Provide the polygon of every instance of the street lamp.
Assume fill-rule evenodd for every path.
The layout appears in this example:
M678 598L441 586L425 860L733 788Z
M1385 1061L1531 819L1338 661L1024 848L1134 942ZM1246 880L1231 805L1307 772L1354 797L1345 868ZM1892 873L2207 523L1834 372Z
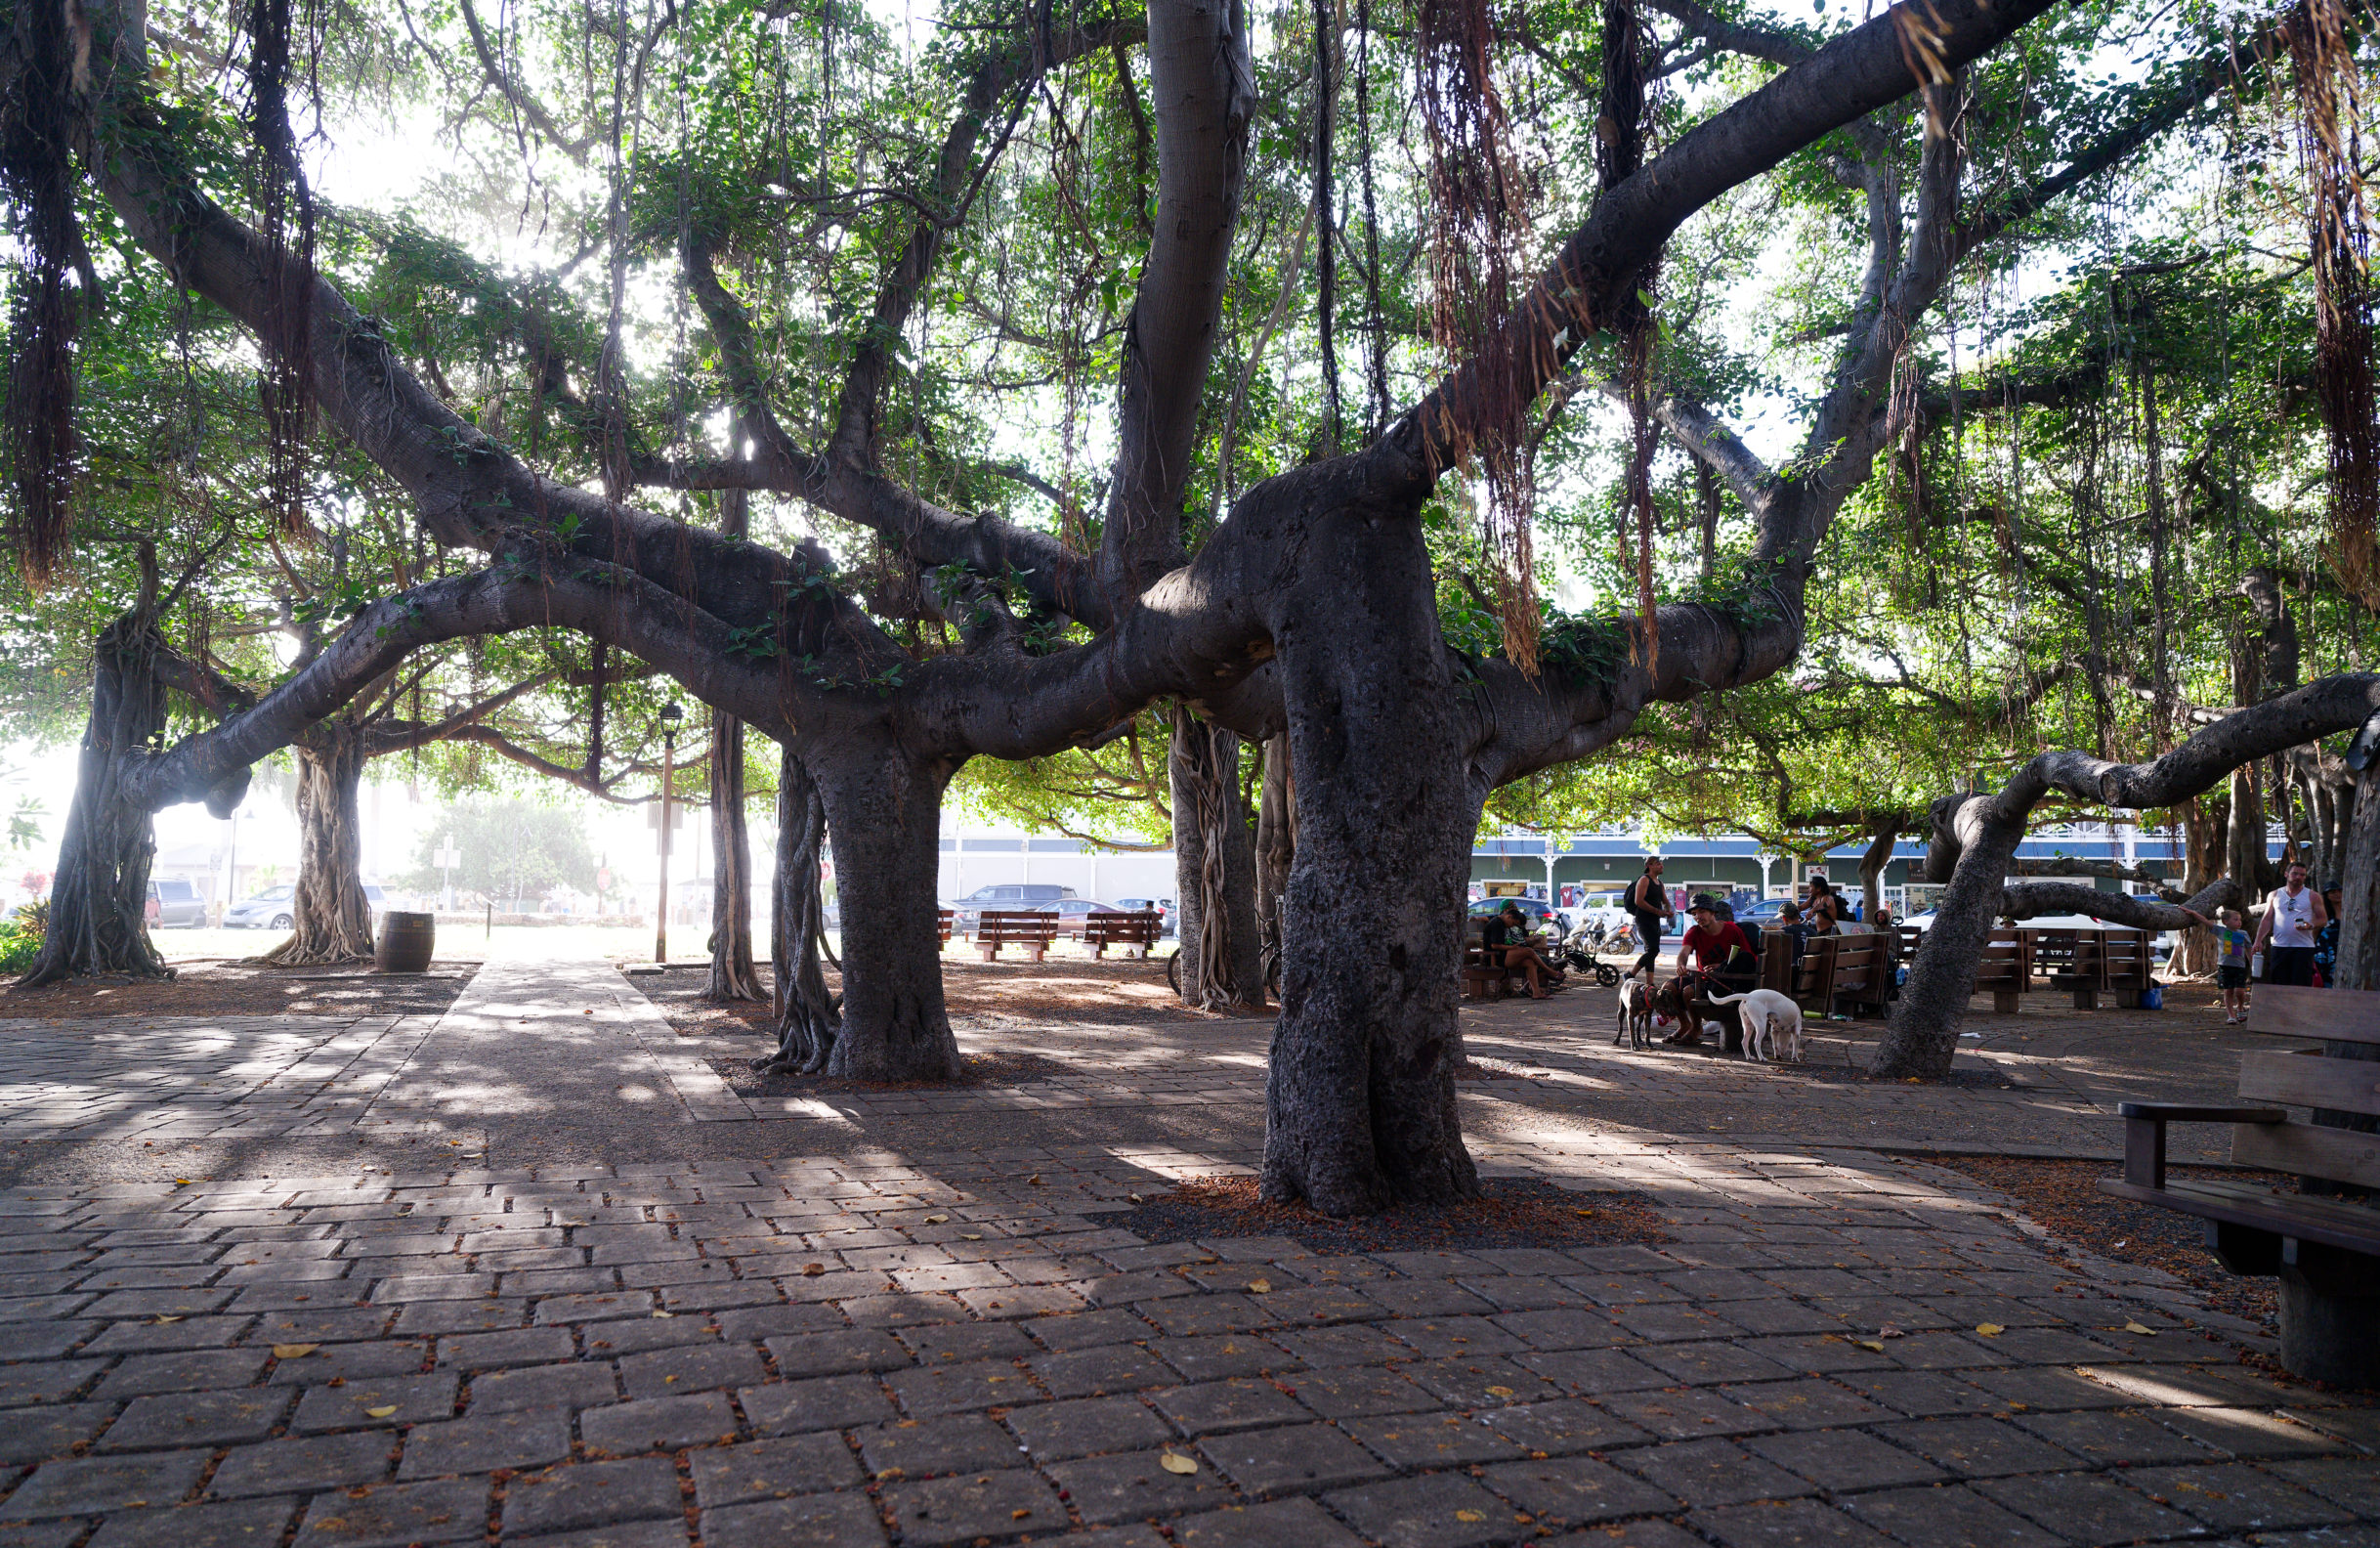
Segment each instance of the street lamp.
M673 701L664 705L659 712L664 744L664 763L660 791L659 839L659 882L655 958L657 965L666 964L672 787L674 776L674 737L683 715L682 708Z

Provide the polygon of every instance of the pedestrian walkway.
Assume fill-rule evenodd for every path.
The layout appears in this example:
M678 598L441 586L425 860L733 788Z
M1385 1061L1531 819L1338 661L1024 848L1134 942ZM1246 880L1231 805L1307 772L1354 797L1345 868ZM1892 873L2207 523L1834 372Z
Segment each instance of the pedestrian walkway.
M749 1120L754 1114L696 1054L685 1052L666 1023L607 961L587 959L559 962L489 962L356 1121L364 1128L423 1133L510 1121L563 1122L574 1127Z
M549 1548L2094 1548L2160 1541L2351 1548L2380 1544L2380 1411L2267 1373L2268 1339L2159 1273L2057 1247L1971 1179L1865 1146L1769 1143L1596 1121L1590 1076L1466 1086L1482 1170L1650 1199L1668 1239L1648 1246L1314 1256L1284 1237L1151 1244L1109 1224L1130 1194L1254 1164L1242 1108L1051 1102L955 1117L976 1091L935 1094L936 1108L871 1114L867 1096L817 1097L825 1116L789 1120L736 1096L611 968L496 964L436 1023L83 1032L104 1082L55 1047L0 1048L0 1126L20 1181L0 1192L0 1548L383 1548L469 1541ZM1040 1045L1109 1088L1250 1077L1243 1023L1205 1023L1097 1070L1095 1028L1052 1031ZM226 1171L161 1172L190 1149L125 1143L109 1125L241 1122L285 1124ZM1554 1067L1652 1091L1662 1064L1538 1024L1480 1026L1474 1052L1528 1033ZM1839 1117L1861 1090L1669 1054L1679 1080L1779 1082ZM674 1160L510 1162L560 1135L596 1147L680 1146Z

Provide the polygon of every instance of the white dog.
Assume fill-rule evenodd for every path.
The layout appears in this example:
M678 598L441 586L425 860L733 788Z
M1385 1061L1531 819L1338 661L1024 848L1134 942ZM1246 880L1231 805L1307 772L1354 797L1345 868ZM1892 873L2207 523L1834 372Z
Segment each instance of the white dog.
M1783 1030L1783 1045L1795 1062L1803 1060L1804 1022L1802 1009L1786 995L1770 989L1757 989L1737 996L1710 996L1708 1003L1716 1006L1742 1003L1739 1018L1743 1029L1743 1057L1749 1060L1761 1060L1760 1040L1765 1034L1769 1043L1766 1058L1772 1060L1780 1056L1779 1028Z
M1619 988L1618 1026L1613 1045L1618 1047L1623 1037L1629 1038L1631 1048L1649 1047L1653 1039L1652 981L1648 972L1631 972L1622 981Z

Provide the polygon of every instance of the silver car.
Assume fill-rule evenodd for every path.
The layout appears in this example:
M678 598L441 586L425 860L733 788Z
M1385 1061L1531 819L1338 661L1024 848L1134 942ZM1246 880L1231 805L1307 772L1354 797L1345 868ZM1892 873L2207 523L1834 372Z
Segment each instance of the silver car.
M294 885L283 885L271 888L234 905L226 911L223 926L235 928L256 927L286 929L294 927ZM375 920L385 907L384 891L378 884L365 883L363 889Z

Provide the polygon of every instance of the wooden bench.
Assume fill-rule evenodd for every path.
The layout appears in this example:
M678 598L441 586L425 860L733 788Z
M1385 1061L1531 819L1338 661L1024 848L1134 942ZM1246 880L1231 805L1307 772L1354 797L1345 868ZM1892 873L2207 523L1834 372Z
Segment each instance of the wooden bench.
M2326 1195L2342 1184L2353 1190L2380 1189L2380 1136L2372 1127L2380 1108L2380 993L2258 985L2248 1029L2321 1046L2242 1054L2238 1095L2252 1104L2229 1107L2125 1102L2118 1108L2126 1123L2124 1176L2099 1182L2105 1194L2168 1208L2204 1220L2208 1248L2234 1274L2278 1276L2282 1364L2299 1376L2353 1388L2380 1387L2380 1207ZM2240 1182L2196 1180L2170 1182L2166 1176L2166 1127L2175 1122L2231 1123L2233 1163L2295 1174L2300 1191L2291 1193ZM2290 1107L2314 1109L2314 1122L2295 1121Z
M1995 1013L2011 1014L2021 1011L2021 996L2030 989L2033 971L2032 932L2015 929L1997 929L1988 937L1976 966L1972 993L1991 993Z
M1136 957L1145 957L1160 938L1161 923L1157 912L1149 911L1087 914L1084 919L1084 942L1092 947L1094 957L1101 959L1110 945L1116 946Z
M1016 945L1026 948L1029 962L1041 962L1058 934L1058 920L1056 914L1035 911L985 910L980 916L973 942L983 960L988 962L996 960L1002 945Z
M942 946L948 947L954 931L956 910L949 908L938 908L938 922L939 941Z
M1885 1006L1890 976L1886 946L1877 936L1865 933L1821 935L1809 939L1795 977L1793 996L1806 1011L1827 1016L1840 1002L1853 1008Z
M1518 968L1510 968L1491 960L1491 953L1482 940L1483 918L1466 920L1462 932L1462 993L1464 998L1501 1000L1512 994L1526 995L1528 991L1526 974Z
M2142 992L2151 986L2153 960L2147 931L2127 928L2041 931L2035 959L2056 988L2071 993L2075 1010L2098 1010L2102 993L2111 994L2117 1007L2137 1009Z

